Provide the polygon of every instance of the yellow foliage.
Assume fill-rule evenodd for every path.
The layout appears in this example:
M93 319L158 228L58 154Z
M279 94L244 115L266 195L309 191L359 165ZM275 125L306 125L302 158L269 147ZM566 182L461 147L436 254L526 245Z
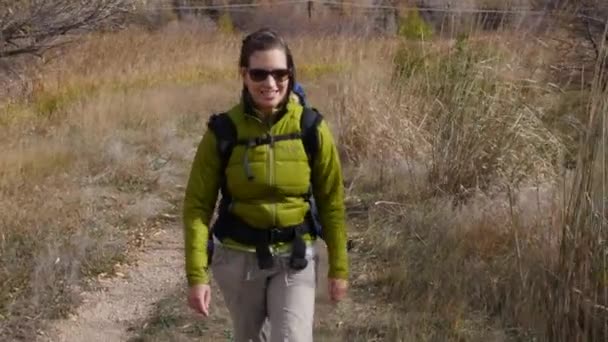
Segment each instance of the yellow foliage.
M235 33L235 29L231 18L229 14L225 12L219 17L218 24L218 30L222 33L227 34L231 34Z

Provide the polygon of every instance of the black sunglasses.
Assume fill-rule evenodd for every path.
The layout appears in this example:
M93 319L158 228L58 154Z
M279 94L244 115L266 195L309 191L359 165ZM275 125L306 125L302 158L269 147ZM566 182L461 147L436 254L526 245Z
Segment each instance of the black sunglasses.
M249 77L256 82L260 82L266 80L270 74L277 82L281 82L287 80L291 75L291 70L287 69L279 69L269 70L253 68L248 70Z

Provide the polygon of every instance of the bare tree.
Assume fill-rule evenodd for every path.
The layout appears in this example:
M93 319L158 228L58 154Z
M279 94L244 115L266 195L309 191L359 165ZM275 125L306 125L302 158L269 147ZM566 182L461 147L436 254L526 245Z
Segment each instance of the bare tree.
M565 1L567 7L574 15L574 21L572 24L572 28L578 35L583 37L588 41L593 57L593 65L588 66L587 70L594 70L596 65L600 67L599 78L600 85L603 90L608 89L608 76L606 73L608 66L606 56L606 46L608 43L608 35L606 35L606 28L608 24L608 3L604 0L585 0L573 1Z
M603 45L600 41L605 40L608 44L608 37L605 33L605 28L608 23L608 5L605 1L593 0L583 1L584 5L577 10L579 17L584 25L585 34L587 38L592 44L596 57L597 58L601 58L600 46Z
M108 23L118 15L127 13L133 2L129 0L0 0L0 59L18 55L29 54L39 55L49 49L60 45L70 40L70 34L94 30Z
M605 29L608 22L608 2L604 0L535 0L538 8L543 3L544 9L563 13L570 14L569 23L574 32L586 38L591 44L595 54L596 58L600 58L600 48L603 39L608 43L608 36L605 35Z

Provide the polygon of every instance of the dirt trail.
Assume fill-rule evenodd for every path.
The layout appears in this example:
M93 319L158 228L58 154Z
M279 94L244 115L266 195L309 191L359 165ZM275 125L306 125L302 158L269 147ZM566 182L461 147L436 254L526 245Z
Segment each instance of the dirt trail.
M230 341L230 325L228 316L219 291L215 287L212 299L212 317L206 320L199 320L185 305L185 282L183 274L183 242L181 229L175 225L153 234L145 248L136 255L137 262L119 276L99 280L96 292L82 292L83 304L77 308L77 313L68 319L52 322L52 328L38 340L42 342L52 341L56 342L137 341L197 341L201 340ZM334 308L327 300L327 280L325 276L327 269L327 258L324 245L319 242L320 260L317 299L316 321L317 335L319 329L328 330L328 316L335 315ZM184 334L181 332L193 325L202 326L197 333ZM151 326L154 331L147 333ZM328 336L322 340L327 341Z
M82 299L82 303L68 319L46 322L49 328L39 334L38 342L155 341L231 341L230 320L219 291L212 280L211 318L202 319L186 306L186 283L184 270L182 229L176 214L167 200L175 202L180 200L187 168L180 164L171 166L166 163L158 170L160 191L138 198L130 210L143 219L170 210L172 219L164 225L162 229L148 236L144 247L130 254L130 259L136 261L112 277L93 280L93 290L86 291L75 289ZM329 303L327 292L327 263L326 246L320 241L317 246L320 257L315 320L315 341L336 341L353 340L353 330L358 336L360 328L348 326L350 312L360 313L365 311L358 309L366 303L358 303L354 291L338 308ZM345 339L343 333L351 335ZM355 263L358 258L353 254ZM359 324L363 321L352 321ZM372 339L364 338L366 342Z
M88 292L82 293L83 303L77 310L77 314L66 320L54 322L52 328L41 337L40 341L74 342L81 341L91 342L98 341L126 341L136 333L131 328L134 322L148 317L154 308L154 304L183 283L182 271L183 247L181 229L173 226L157 232L149 239L148 246L138 253L136 265L125 271L124 275L98 281L99 289L94 292Z

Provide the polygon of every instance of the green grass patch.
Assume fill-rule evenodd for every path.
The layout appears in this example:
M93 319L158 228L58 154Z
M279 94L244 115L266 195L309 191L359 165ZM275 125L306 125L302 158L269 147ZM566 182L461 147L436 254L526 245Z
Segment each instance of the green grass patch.
M345 72L349 69L348 65L341 63L319 63L317 64L305 64L298 67L298 76L304 79L308 79L309 80L319 78L324 76L333 74L337 74Z
M20 120L31 118L35 118L35 110L30 106L23 102L8 102L0 105L0 128L7 127L11 126Z
M0 126L9 126L17 120L31 118L52 118L71 104L97 96L103 92L123 92L148 89L167 85L188 86L226 80L234 80L238 78L238 73L231 68L218 68L214 69L197 66L183 69L174 72L147 74L125 80L118 79L100 80L76 81L59 88L39 91L33 94L29 101L22 100L14 103L5 103L0 109ZM298 68L298 76L309 80L321 77L325 75L343 72L348 68L343 64L305 64Z
M210 69L198 67L194 67L176 72L161 74L148 74L126 80L115 79L106 81L98 81L76 82L64 87L47 91L42 91L33 95L32 105L38 115L48 117L74 103L97 95L102 92L122 92L146 89L168 85L192 85L199 84L221 80L235 78L236 74L227 69Z

